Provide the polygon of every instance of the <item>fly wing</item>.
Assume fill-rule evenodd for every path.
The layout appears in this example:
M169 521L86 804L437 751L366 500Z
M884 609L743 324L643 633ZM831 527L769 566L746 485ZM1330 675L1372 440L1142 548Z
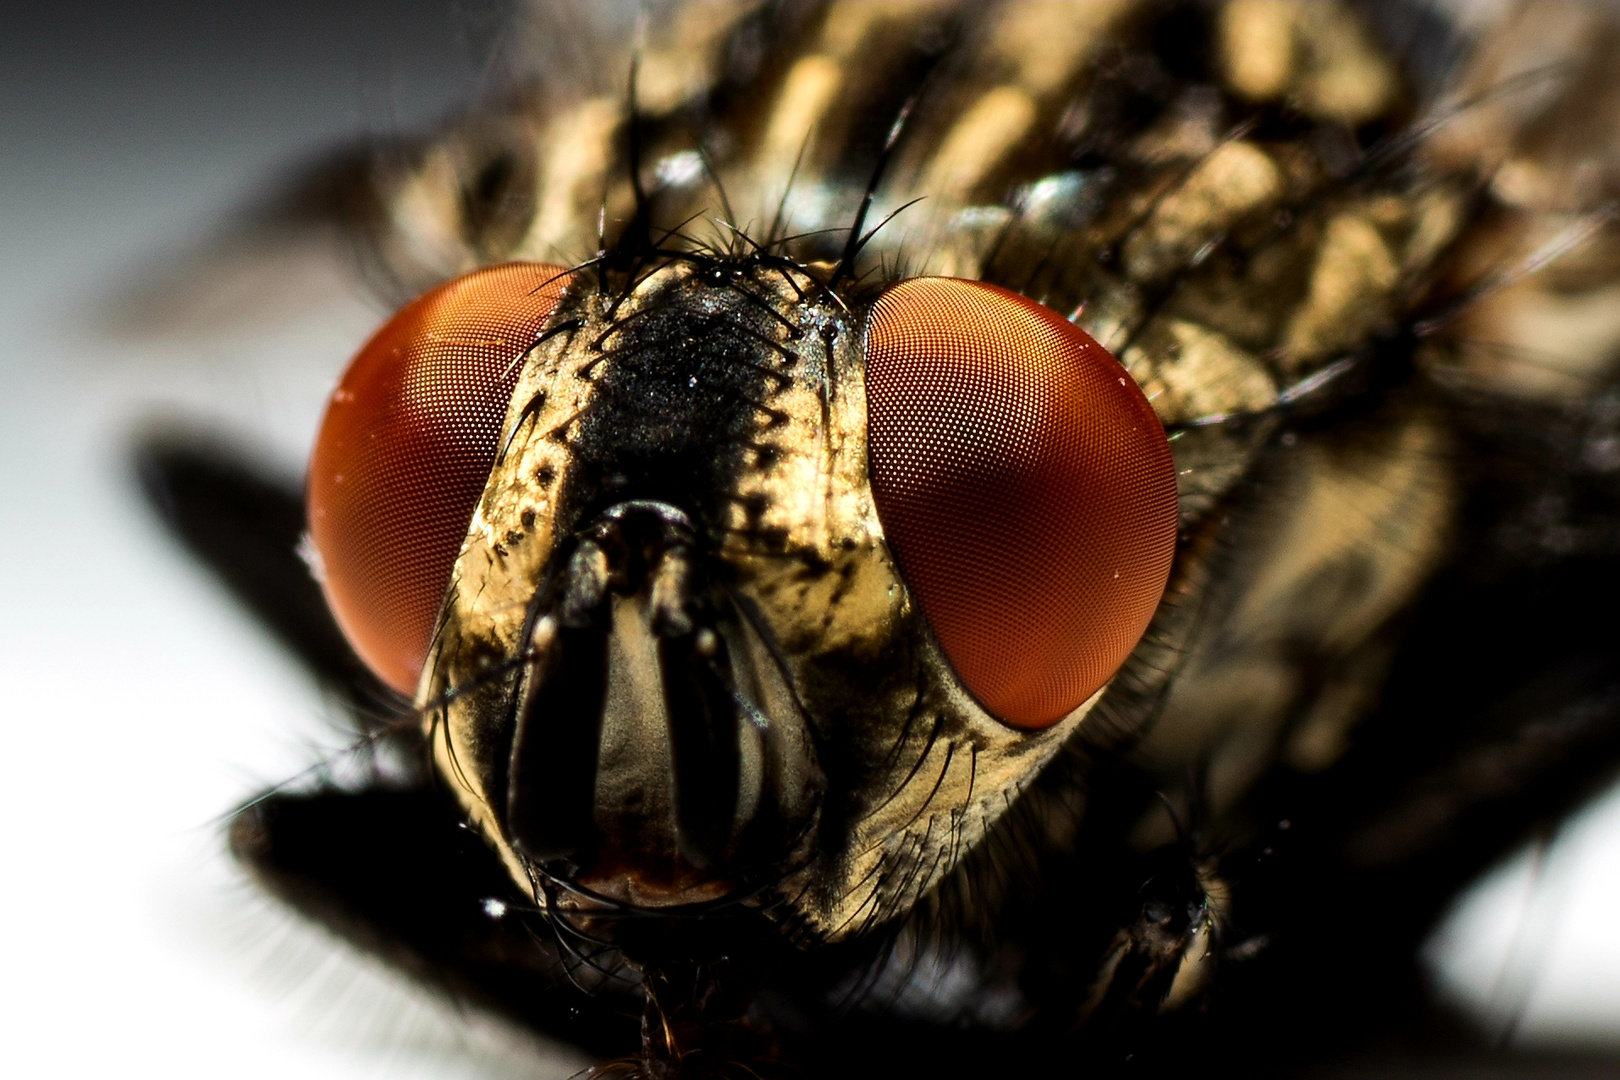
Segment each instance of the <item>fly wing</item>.
M305 525L304 496L293 483L276 476L222 439L158 431L141 438L134 452L136 473L147 499L178 540L200 559L257 618L324 683L362 710L398 709L394 696L370 673L348 645L331 614L310 566L299 555Z

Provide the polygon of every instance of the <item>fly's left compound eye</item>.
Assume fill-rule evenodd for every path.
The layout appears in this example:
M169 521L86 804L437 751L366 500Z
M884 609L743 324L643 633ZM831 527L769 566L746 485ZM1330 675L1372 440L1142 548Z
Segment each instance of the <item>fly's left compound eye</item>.
M403 693L412 693L425 660L434 623L475 506L493 467L502 426L525 353L534 345L569 284L563 269L552 265L514 263L475 271L432 290L401 309L357 354L330 400L311 459L308 487L309 530L323 567L323 585L333 613L358 654L384 682Z
M960 279L918 278L895 285L879 298L870 316L865 342L870 474L879 518L908 585L962 683L994 716L1018 728L1044 728L1063 718L1111 678L1139 641L1160 601L1171 568L1177 533L1177 486L1165 433L1147 400L1119 363L1085 332L1047 308L999 287Z

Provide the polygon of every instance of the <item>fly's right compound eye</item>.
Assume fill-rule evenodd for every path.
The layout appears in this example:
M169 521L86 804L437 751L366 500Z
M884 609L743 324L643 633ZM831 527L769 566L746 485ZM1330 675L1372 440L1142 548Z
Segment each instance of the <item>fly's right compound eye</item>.
M1175 549L1178 522L1176 479L1165 434L1148 401L1121 365L1091 337L1060 315L1022 296L982 282L922 277L898 283L877 299L865 338L870 474L877 511L900 570L962 683L993 715L1016 728L1046 728L1070 713L1113 676L1143 635L1165 589Z
M361 349L330 399L311 459L308 486L309 531L323 568L323 587L332 610L354 650L385 683L404 694L412 693L426 658L432 629L473 512L493 467L502 426L525 353L535 344L570 283L566 271L554 265L514 263L479 270L442 285L405 306Z

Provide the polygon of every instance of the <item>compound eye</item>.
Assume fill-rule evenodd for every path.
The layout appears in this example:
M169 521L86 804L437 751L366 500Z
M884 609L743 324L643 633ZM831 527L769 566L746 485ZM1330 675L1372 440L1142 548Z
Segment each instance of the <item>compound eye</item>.
M879 518L902 575L962 683L990 713L1016 728L1044 728L1065 717L1111 678L1138 642L1163 596L1178 535L1176 481L1166 436L1148 401L1119 363L1090 336L1051 310L1000 287L960 279L920 278L899 283L880 296L870 315L865 341L870 473Z
M565 270L553 265L514 263L477 270L428 292L401 309L359 350L330 399L311 459L308 486L309 531L322 567L323 587L332 610L355 651L386 684L407 695L414 691L454 563L494 463L504 419L526 352L534 345L569 284Z

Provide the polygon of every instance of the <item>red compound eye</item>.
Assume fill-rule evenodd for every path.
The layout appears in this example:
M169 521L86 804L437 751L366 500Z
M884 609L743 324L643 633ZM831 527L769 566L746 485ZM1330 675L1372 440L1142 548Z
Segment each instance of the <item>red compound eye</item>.
M453 565L494 462L501 429L524 353L532 347L568 287L563 269L550 265L513 263L476 271L436 288L406 305L359 351L329 401L311 460L308 487L309 529L324 570L324 590L334 614L357 653L387 685L407 694L414 690Z
M995 286L957 279L919 277L885 291L872 310L865 343L871 477L879 515L904 577L962 683L993 714L1013 727L1041 728L1061 720L1107 681L1135 647L1156 609L1168 579L1177 533L1176 482L1166 437L1146 398L1114 358L1078 327L1037 303Z

